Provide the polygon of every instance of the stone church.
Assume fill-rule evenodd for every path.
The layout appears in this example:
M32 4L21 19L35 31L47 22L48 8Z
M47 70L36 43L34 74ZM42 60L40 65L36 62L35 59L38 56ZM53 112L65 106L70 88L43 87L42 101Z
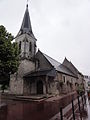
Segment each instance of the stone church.
M17 42L20 50L20 64L18 70L15 74L11 75L10 80L10 93L20 95L28 95L47 94L59 94L62 92L68 92L76 90L76 86L78 83L78 78L77 74L74 73L76 72L73 72L75 68L73 69L69 69L65 63L66 63L67 59L64 60L63 64L55 60L49 56L40 51L41 50L36 51L37 47L36 43L37 41L33 33L30 19L28 7L28 5L27 3L26 9L22 23L21 27L16 37L15 38L15 42Z

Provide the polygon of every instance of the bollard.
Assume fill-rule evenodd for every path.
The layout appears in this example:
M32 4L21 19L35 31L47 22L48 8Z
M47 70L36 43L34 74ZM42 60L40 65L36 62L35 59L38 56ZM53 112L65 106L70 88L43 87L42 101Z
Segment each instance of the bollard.
M63 114L62 107L60 107L60 120L63 120Z
M73 116L73 120L75 120L75 116L74 109L74 104L72 99L72 108Z

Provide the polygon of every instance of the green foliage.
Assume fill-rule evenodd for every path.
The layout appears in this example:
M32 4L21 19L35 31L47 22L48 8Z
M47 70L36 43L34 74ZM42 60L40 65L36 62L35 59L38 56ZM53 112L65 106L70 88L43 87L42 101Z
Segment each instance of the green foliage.
M88 86L90 86L90 81L88 81Z
M6 84L2 84L1 87L2 93L4 93L4 90L8 88L7 87Z
M84 90L82 85L80 84L77 89L77 93L80 95L84 94Z
M4 77L4 79L6 75L7 76L16 72L18 68L19 64L19 51L17 43L13 43L12 40L15 38L10 34L12 33L8 33L5 28L5 27L1 25L0 28L0 78Z

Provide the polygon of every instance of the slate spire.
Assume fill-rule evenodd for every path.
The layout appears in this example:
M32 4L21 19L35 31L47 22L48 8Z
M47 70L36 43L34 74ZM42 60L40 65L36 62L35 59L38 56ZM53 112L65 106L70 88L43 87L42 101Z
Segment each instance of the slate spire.
M24 16L21 27L16 37L17 37L23 34L27 34L34 38L35 38L33 32L32 33L32 28L29 14L28 7L28 3L26 6L26 10Z

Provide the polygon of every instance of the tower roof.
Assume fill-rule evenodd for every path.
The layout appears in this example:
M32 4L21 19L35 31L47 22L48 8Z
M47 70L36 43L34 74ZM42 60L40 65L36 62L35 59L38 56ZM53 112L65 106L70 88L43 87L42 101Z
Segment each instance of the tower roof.
M27 34L34 38L35 38L34 33L33 35L32 28L30 18L28 8L28 3L26 6L26 10L24 16L21 27L16 37L17 37L23 34Z

